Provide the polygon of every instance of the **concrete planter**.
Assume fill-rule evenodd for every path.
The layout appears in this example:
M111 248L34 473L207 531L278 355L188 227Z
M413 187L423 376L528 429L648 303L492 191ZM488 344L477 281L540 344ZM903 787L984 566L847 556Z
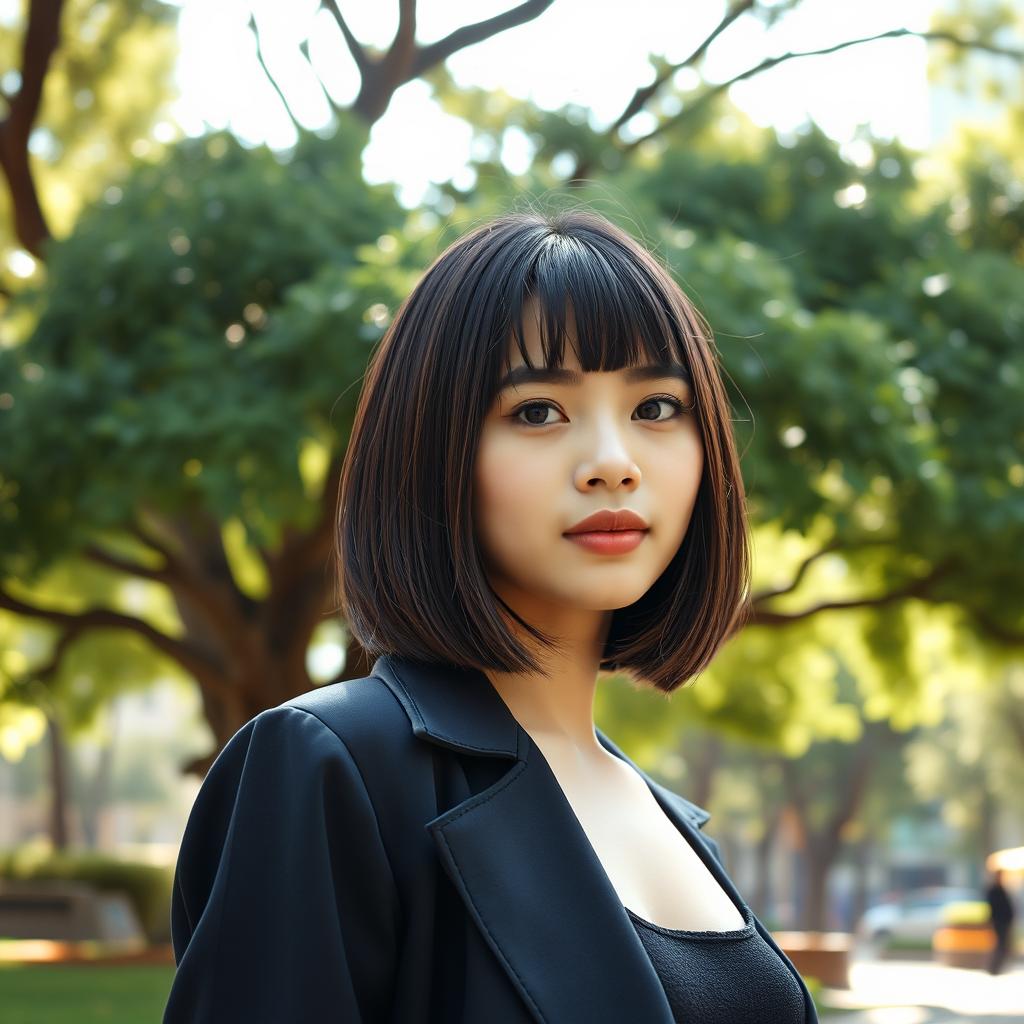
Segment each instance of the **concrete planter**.
M934 960L949 966L967 968L983 968L987 966L995 943L995 933L988 924L961 923L946 925L936 930L933 937Z
M809 932L787 931L772 934L775 940L803 977L815 977L826 987L845 989L850 988L848 971L851 946L851 934L844 932Z

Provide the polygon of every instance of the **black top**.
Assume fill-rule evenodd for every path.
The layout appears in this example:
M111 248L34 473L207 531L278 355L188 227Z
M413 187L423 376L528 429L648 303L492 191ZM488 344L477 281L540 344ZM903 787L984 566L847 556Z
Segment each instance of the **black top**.
M742 904L745 927L726 931L693 931L665 928L644 919L625 908L665 990L675 1021L696 1024L727 1021L731 1024L805 1024L805 1006L803 993L794 976L757 931L750 908Z

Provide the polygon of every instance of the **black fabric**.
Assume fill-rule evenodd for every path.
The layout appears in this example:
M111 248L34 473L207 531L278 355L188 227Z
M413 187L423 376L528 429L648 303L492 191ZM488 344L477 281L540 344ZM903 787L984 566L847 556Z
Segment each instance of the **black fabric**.
M341 740L305 711L285 707L253 718L222 750L194 804L176 870L171 922L177 972L163 1019L170 1022L322 1021L326 1012L339 1022L384 1020L389 1007L399 933L399 905L391 870L368 794L350 753Z
M176 864L171 912L172 939L177 969L164 1013L164 1024L629 1024L674 1024L673 1012L650 958L543 755L480 671L379 657L370 676L321 687L258 714L230 739L209 770L190 814ZM603 747L639 771L661 808L704 858L712 875L734 901L741 899L722 865L714 838L701 832L710 813L647 776L598 729ZM754 926L801 987L809 1024L816 1024L815 1006L799 974L755 916ZM761 998L756 988L746 985L748 999Z
M803 993L795 978L756 930L751 909L743 905L744 927L726 931L693 931L664 928L627 911L665 990L675 1021L681 1024L765 1024L805 1024L805 1009Z

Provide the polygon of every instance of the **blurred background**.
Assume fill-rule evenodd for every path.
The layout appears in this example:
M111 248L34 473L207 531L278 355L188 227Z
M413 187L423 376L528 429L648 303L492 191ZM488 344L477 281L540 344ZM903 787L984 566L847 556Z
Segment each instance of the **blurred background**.
M166 3L155 0L0 0L0 998L4 1022L158 1021L170 983L169 892L178 842L203 774L227 739L256 713L321 684L366 674L369 665L334 609L329 551L338 474L365 364L398 305L436 254L481 219L511 208L582 201L652 247L711 323L728 378L754 534L754 616L696 683L667 702L612 678L599 688L598 724L650 773L708 810L731 877L810 983L822 1018L906 1024L1024 1019L1024 308L1024 1L652 0L434 0ZM1018 913L999 956L993 924L1007 904Z

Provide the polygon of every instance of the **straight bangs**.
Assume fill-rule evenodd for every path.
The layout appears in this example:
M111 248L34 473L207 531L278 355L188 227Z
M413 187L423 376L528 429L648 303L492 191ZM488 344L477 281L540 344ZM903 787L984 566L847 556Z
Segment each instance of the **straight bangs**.
M556 649L559 641L520 617L489 586L472 519L474 462L483 425L516 349L529 366L523 329L524 303L536 299L545 367L562 367L573 325L576 356L584 372L609 371L641 365L683 365L690 377L694 413L705 451L702 477L687 533L671 564L638 602L614 611L599 670L625 672L640 683L669 693L698 674L745 617L750 561L744 494L727 401L707 323L660 263L640 243L594 211L573 209L554 213L509 213L484 223L453 242L435 260L397 311L369 363L342 467L335 538L336 595L349 629L370 660L387 653L422 661L516 673L541 671L540 663L511 627L510 618L541 648Z
M658 278L636 264L635 257L581 231L572 236L550 235L520 280L509 282L507 301L511 319L511 338L526 364L532 367L526 350L523 328L523 306L528 299L535 298L540 312L539 330L545 368L563 366L571 316L575 326L577 357L584 372L612 371L644 364L689 364L687 335L701 329L676 306L671 293ZM488 398L496 395L499 376L496 372Z

